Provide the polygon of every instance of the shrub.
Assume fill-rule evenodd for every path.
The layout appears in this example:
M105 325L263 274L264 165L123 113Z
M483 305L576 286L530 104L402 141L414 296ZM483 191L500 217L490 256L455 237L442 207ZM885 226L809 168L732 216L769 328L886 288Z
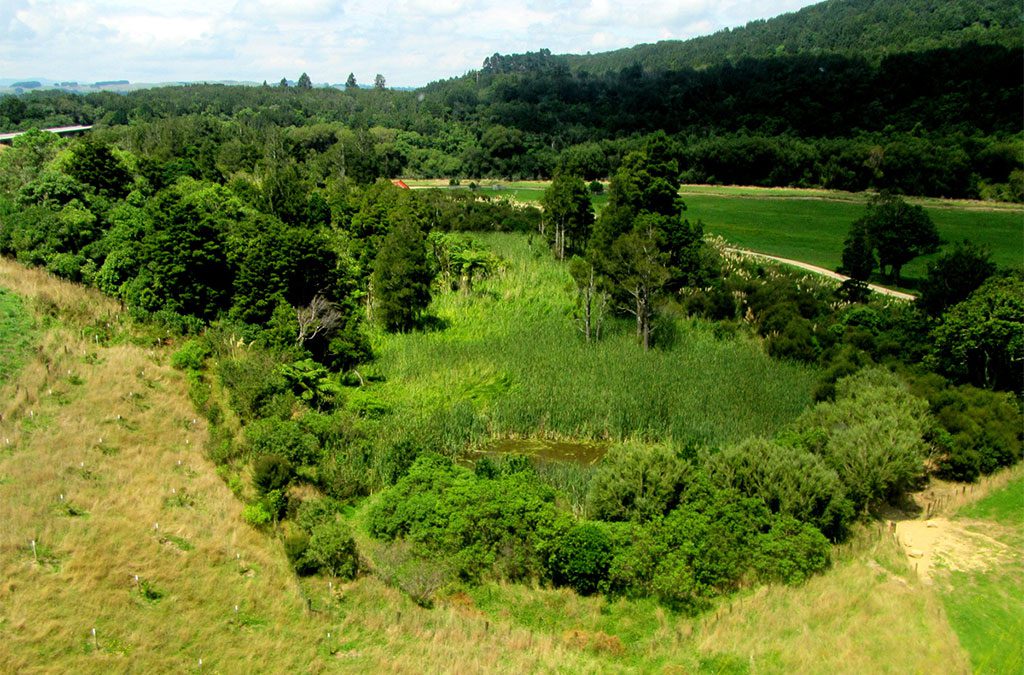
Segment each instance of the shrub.
M753 565L761 579L768 581L777 581L788 584L799 584L814 574L827 568L830 562L830 549L828 541L818 530L787 515L774 518L770 531L759 536L756 543Z
M912 391L928 400L930 408L941 431L936 440L940 448L936 467L938 475L949 480L974 481L980 475L990 473L1004 466L1008 466L1020 460L1024 435L1020 407L1011 394L993 392L968 385L954 386L937 374L913 378L911 385Z
M304 576L315 573L317 568L308 560L306 554L309 548L310 536L305 532L300 530L290 532L283 538L283 546L287 557L297 574Z
M642 520L667 513L679 502L689 469L688 464L677 456L671 449L664 447L652 448L624 445L614 447L602 461L590 482L587 499L588 511L591 517L602 520L617 521L635 519Z
M250 453L256 456L275 454L286 458L295 465L315 464L320 456L320 449L316 439L313 435L304 432L297 421L280 419L271 417L257 420L245 426L245 436Z
M602 527L595 523L581 523L572 528L561 537L547 561L548 570L553 582L557 585L571 587L583 596L595 593L606 580L612 557L611 541Z
M183 343L181 347L171 356L171 366L178 370L201 371L205 361L212 354L209 345L205 340L199 339L190 339Z
M344 523L334 520L320 522L314 527L310 536L303 560L322 572L346 579L354 579L359 571L359 561L355 542L348 527Z
M379 498L369 513L368 524L371 535L389 541L403 537L445 558L456 572L466 579L477 579L489 570L512 579L533 577L540 571L540 532L549 528L555 519L554 493L526 473L520 472L493 480L479 478L472 473L435 454L425 454L414 462L405 476Z
M244 423L260 418L275 415L285 418L290 416L295 398L283 374L278 370L277 365L269 355L257 352L244 358L236 359L228 359L221 361L218 372L222 384L228 391L230 406Z
M270 523L273 517L264 504L261 501L248 504L243 508L243 519L250 525L257 528L262 528Z
M278 454L267 454L257 458L253 465L253 483L259 493L263 495L275 490L285 490L295 476L294 467L288 459Z
M317 526L324 522L333 521L342 508L342 503L330 498L304 500L298 507L295 517L295 524L307 532L311 532Z
M817 432L818 444L807 447L822 456L826 463L836 471L854 507L859 510L879 500L896 498L914 485L923 474L927 447L924 439L933 427L926 402L910 393L898 378L883 368L872 367L838 381L836 385L836 402L821 402L800 417L794 425L795 430L809 438Z
M722 451L709 460L708 469L713 480L719 487L735 489L747 496L760 499L773 513L786 515L816 527L823 533L834 539L842 538L854 516L854 511L836 471L828 466L822 458L799 447L787 447L776 442L754 438Z

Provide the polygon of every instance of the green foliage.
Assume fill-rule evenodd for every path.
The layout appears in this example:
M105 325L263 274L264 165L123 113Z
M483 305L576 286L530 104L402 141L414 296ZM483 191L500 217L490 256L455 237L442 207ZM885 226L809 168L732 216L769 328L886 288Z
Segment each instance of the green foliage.
M974 245L968 239L956 244L952 250L945 252L928 264L928 274L921 286L921 294L919 305L932 316L939 316L948 308L965 300L990 277L996 272L996 266L991 260L991 254L987 249Z
M172 354L171 359L171 366L179 370L197 371L202 371L206 359L209 358L212 352L209 345L205 340L199 339L190 339L183 343L179 349Z
M283 457L294 465L315 464L320 457L320 446L315 436L304 430L297 420L284 420L274 417L269 417L256 420L245 426L245 437L250 453L256 457L275 455Z
M597 592L606 579L612 556L611 540L601 526L595 523L586 522L574 526L562 535L552 546L552 550L547 561L548 572L555 585L568 586L583 595L589 595Z
M355 542L347 525L334 519L320 522L313 526L309 536L309 540L302 559L307 564L324 573L345 579L354 579L359 573L359 559Z
M757 549L753 564L754 569L764 581L790 584L798 584L806 581L809 577L826 569L830 563L830 548L829 543L819 530L809 524L787 516L774 519L770 530L759 537L755 545Z
M938 446L937 474L949 480L973 481L983 474L989 474L1002 467L1012 465L1021 459L1024 435L1019 403L1011 394L992 392L967 385L954 386L936 374L912 378L910 387L915 394L928 400L931 411L941 431L935 440Z
M335 377L323 366L310 359L305 359L291 363L287 363L280 366L280 371L290 385L293 392L299 399L311 407L320 409L326 407L330 407L341 394L341 387Z
M436 455L424 454L414 462L405 476L381 495L371 508L367 521L370 534L387 542L401 537L436 555L444 556L460 576L469 579L477 579L486 573L514 579L529 578L538 574L541 568L539 549L542 531L551 526L555 518L554 495L525 473L519 472L493 479L480 478Z
M794 444L790 446L768 440L753 438L721 451L710 458L708 470L714 482L724 488L732 488L749 497L761 499L770 511L810 524L832 539L842 539L855 516L837 472L821 458Z
M590 234L590 229L594 219L590 196L582 178L566 173L556 173L550 186L546 189L541 201L545 214L545 234L553 248L556 258L563 260L568 255L582 253Z
M858 272L862 272L867 266L864 256L864 240L877 256L880 269L892 282L899 284L901 268L915 257L936 251L941 241L937 229L925 210L920 205L911 205L901 198L884 192L869 200L866 214L851 227L851 246L860 250L851 252L850 264L855 266Z
M857 221L851 226L849 234L844 243L842 254L842 263L839 271L858 281L867 281L877 264L874 253L867 224L863 219Z
M273 491L284 491L291 482L295 474L294 467L288 459L280 455L274 454L265 454L257 457L253 464L253 483L260 495L265 495Z
M940 372L960 381L990 388L1005 389L1020 392L1024 382L1021 375L1024 368L1024 276L1019 271L989 279L963 302L953 306L942 316L941 321L931 334L934 345L930 359Z
M230 406L243 422L249 422L264 416L275 415L283 417L290 416L294 399L287 381L270 355L258 350L253 350L239 358L230 358L220 361L217 368L218 377L228 393Z
M602 520L646 520L669 513L679 502L687 483L689 467L670 447L651 448L637 445L618 445L610 451L599 466L590 482L587 497L587 510L591 517Z
M423 232L412 225L400 224L391 230L385 238L373 264L372 284L374 304L373 310L376 318L388 331L405 332L419 325L423 313L430 301L430 287L433 277L426 256L426 241Z
M255 528L261 528L267 526L274 519L274 515L261 500L253 503L247 504L243 507L242 516L244 521Z
M911 394L898 378L882 368L873 367L839 380L836 386L836 402L821 402L801 416L794 426L811 450L821 455L827 465L836 471L853 506L859 510L879 501L897 498L914 486L924 473L923 463L929 452L926 440L934 425L929 413L927 402Z
M77 144L72 151L66 167L67 173L83 184L90 187L101 195L117 198L124 198L130 191L131 175L120 160L109 146L90 139L86 139Z

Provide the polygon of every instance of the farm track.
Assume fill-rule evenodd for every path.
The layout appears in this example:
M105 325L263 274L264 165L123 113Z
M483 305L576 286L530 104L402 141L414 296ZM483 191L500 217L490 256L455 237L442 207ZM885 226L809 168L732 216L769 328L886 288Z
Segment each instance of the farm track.
M827 269L796 260L775 256L745 249L727 247L726 251L746 256L770 260L792 266L840 281L847 281L849 277ZM869 288L875 292L904 300L912 301L916 299L914 295L873 284L868 284Z

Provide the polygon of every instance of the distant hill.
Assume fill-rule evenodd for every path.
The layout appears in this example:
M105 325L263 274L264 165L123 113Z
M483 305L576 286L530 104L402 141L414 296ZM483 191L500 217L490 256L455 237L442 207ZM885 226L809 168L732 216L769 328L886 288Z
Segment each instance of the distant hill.
M700 68L745 58L834 53L877 59L892 53L960 46L971 41L984 44L1021 45L1024 25L1019 0L827 0L817 4L767 20L753 21L742 27L684 41L673 40L641 45L609 52L583 55L566 55L561 57L571 70L597 73L640 65L646 70L672 70L689 67Z

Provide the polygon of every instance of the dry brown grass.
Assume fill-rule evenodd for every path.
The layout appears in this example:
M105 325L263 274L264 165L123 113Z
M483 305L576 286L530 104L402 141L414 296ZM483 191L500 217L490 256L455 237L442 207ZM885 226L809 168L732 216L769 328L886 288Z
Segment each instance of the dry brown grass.
M187 400L182 376L168 367L164 350L123 343L104 347L86 329L98 320L117 321L117 305L81 289L4 261L0 267L0 284L23 295L51 324L16 380L2 391L0 517L0 662L7 671L101 672L145 664L146 671L178 671L203 664L223 671L296 670L315 662L322 621L306 616L300 589L276 545L241 523L240 505L217 477L202 453L206 430ZM156 602L146 601L139 592L145 582L165 595ZM86 511L87 515L68 515L71 509Z

